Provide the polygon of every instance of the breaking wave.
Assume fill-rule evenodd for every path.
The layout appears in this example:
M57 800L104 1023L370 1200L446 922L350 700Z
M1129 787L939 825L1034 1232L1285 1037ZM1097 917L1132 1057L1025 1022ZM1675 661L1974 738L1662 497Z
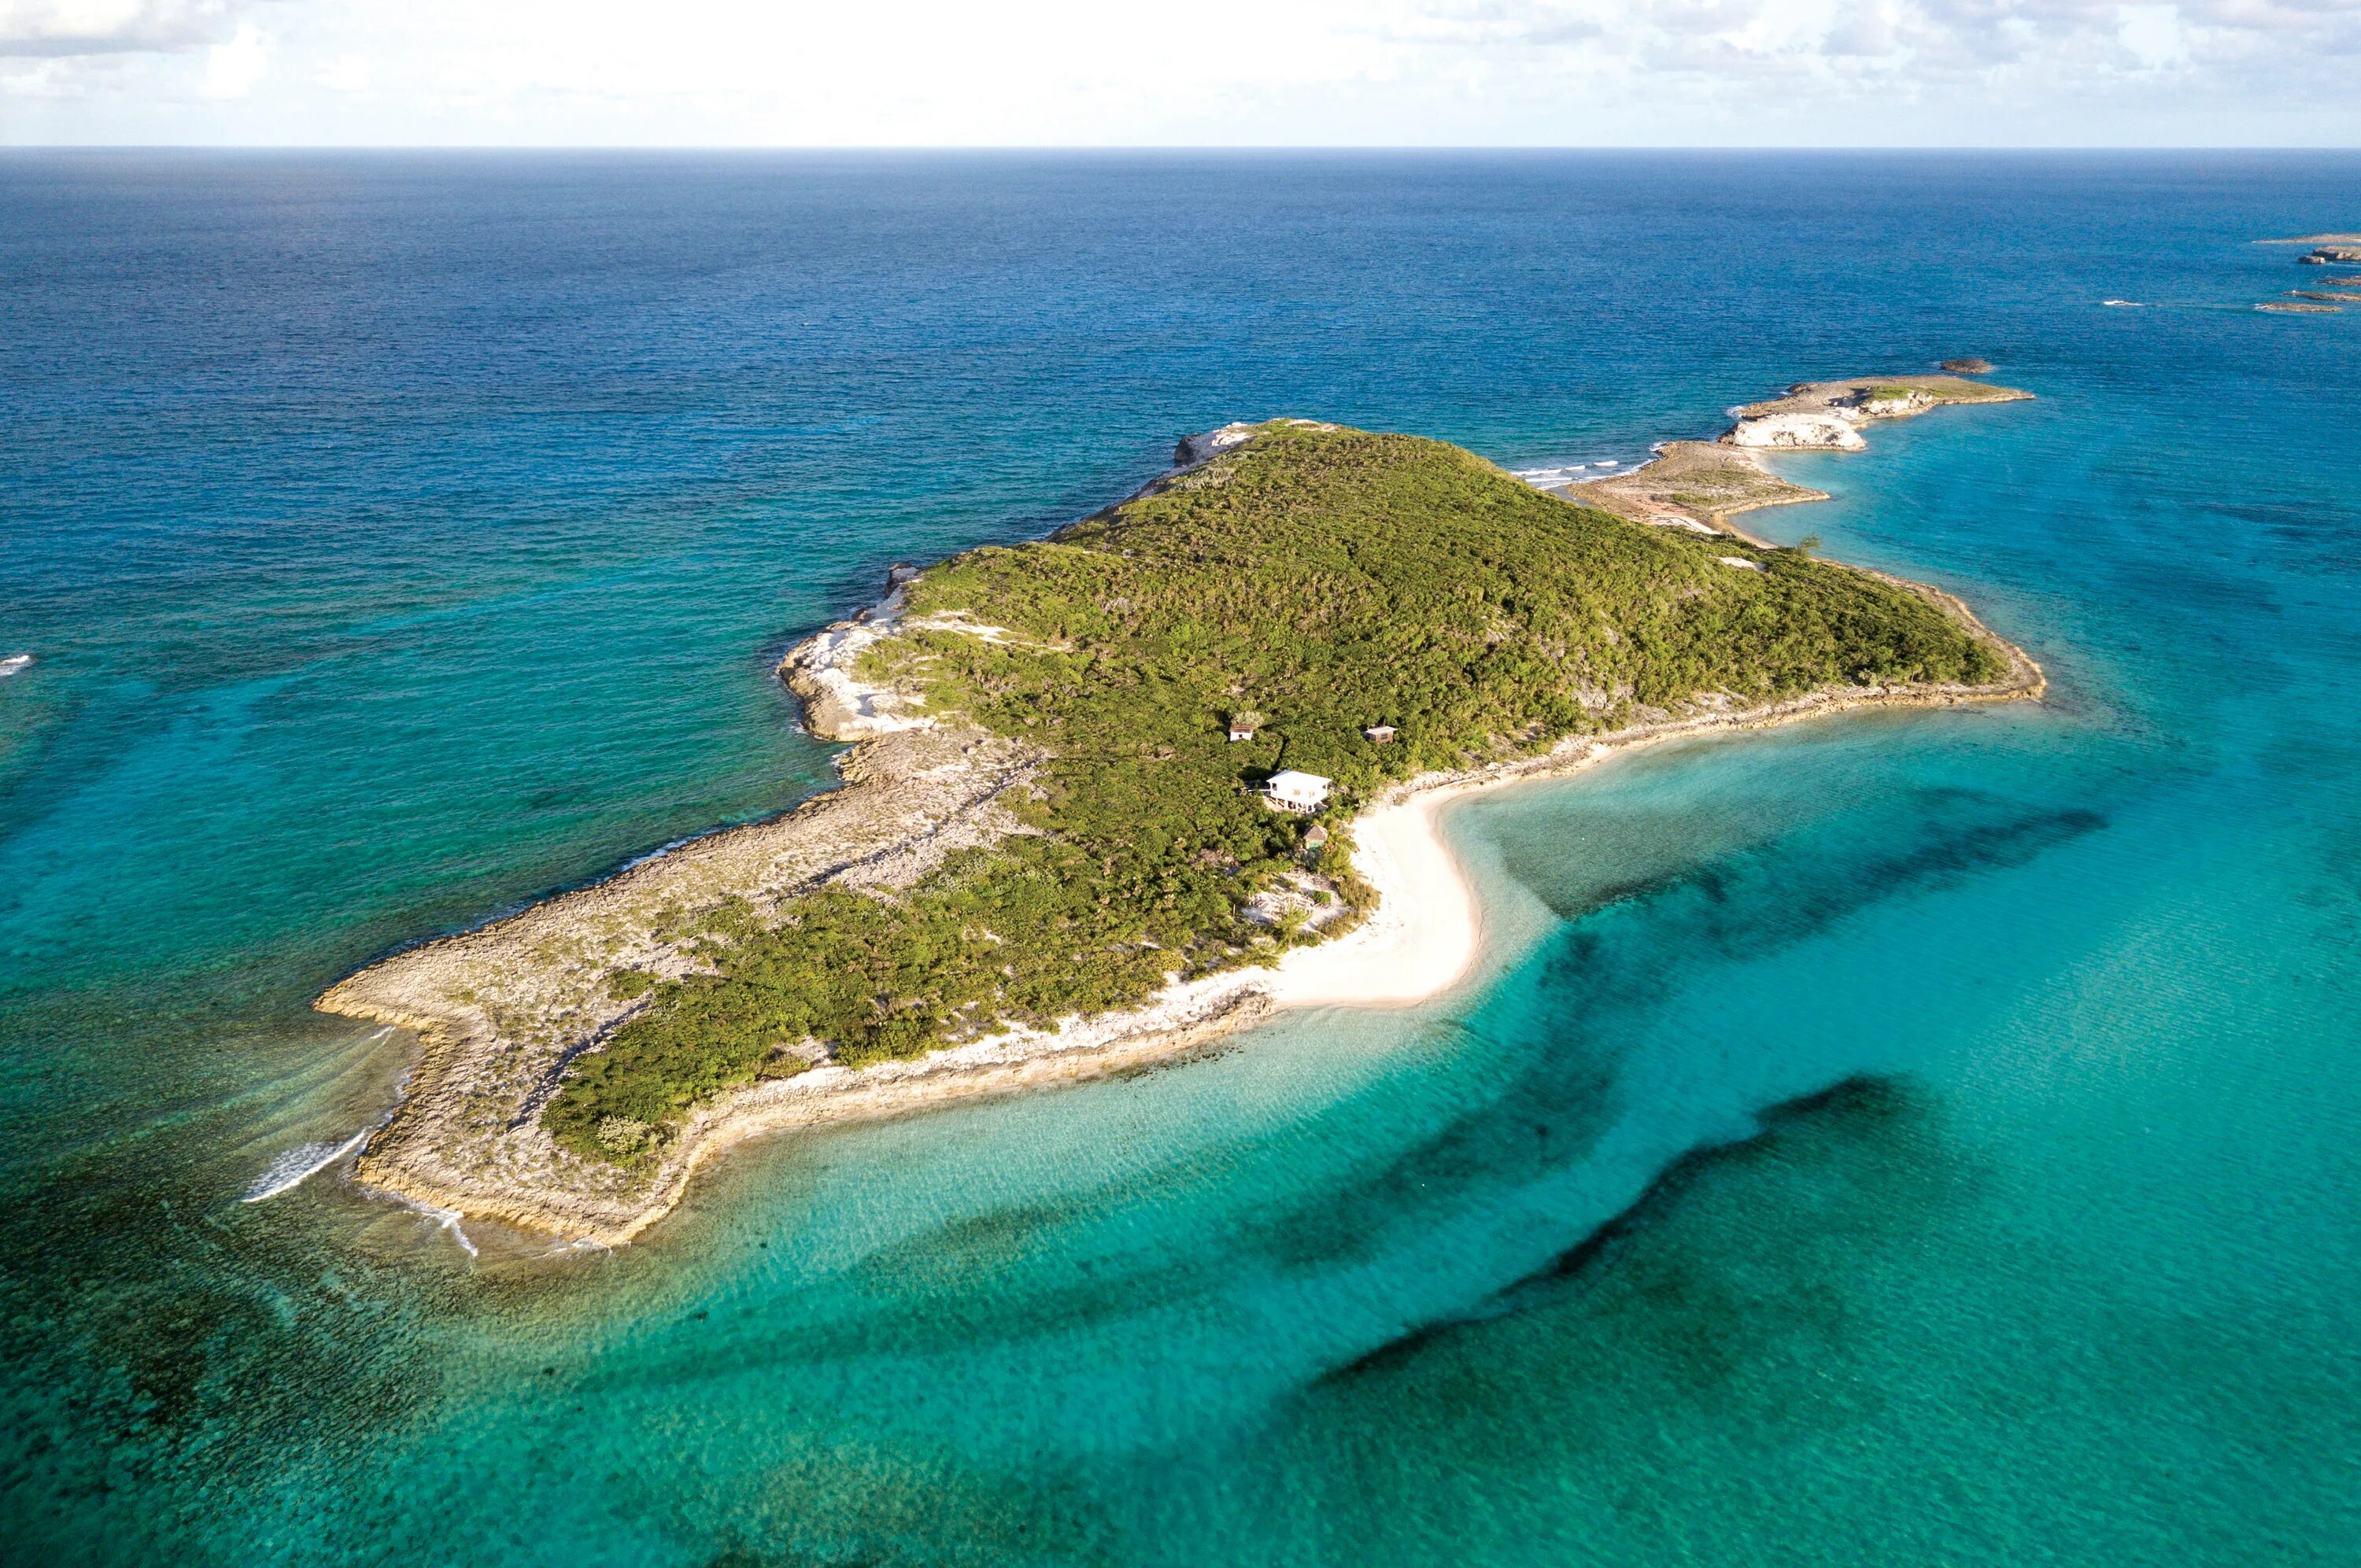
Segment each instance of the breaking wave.
M323 1142L306 1143L278 1157L247 1190L241 1201L247 1203L260 1202L288 1191L314 1174L359 1151L375 1128L369 1126L339 1144Z

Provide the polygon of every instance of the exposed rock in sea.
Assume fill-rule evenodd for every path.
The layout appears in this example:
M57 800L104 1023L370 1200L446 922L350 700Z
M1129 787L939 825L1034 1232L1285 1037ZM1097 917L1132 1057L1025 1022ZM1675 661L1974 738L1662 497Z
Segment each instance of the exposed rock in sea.
M1779 447L1859 450L1867 444L1846 412L1831 411L1781 413L1740 422L1726 438L1732 444L1743 447L1774 448Z
M2335 233L2320 233L2260 239L2255 243L2272 246L2304 246L2313 247L2297 259L2303 265L2361 265L2361 233L2339 232Z
M1762 448L1791 447L1854 450L1866 444L1856 426L1874 420L1913 416L1947 404L2014 400L2030 396L2023 391L1944 375L1908 375L1887 378L1813 382L1797 386L1781 398L1739 409L1739 422L1723 439L1730 445Z
M1861 394L1852 405L1861 419L1900 417L1922 411L1935 406L1938 400L1932 394L1915 388L1902 388Z
M2290 313L2338 313L2340 307L2331 304L2289 302L2266 302L2257 305L2255 309L2264 312Z
M1980 356L1968 356L1942 360L1939 367L1943 371L1953 374L1982 376L1992 373L1994 367L1992 362Z
M1907 417L1949 404L2017 400L2032 396L2021 390L1946 375L1906 375L1800 384L1777 399L1736 409L1738 422L1720 442L1675 441L1657 444L1650 462L1628 473L1566 486L1558 493L1642 522L1708 533L1741 532L1729 521L1731 515L1765 507L1826 499L1825 494L1773 475L1757 453L1778 448L1855 449L1866 444L1859 427L1883 418Z
M1867 444L1856 426L1872 420L1908 416L1938 405L1937 395L1916 385L1897 382L1874 385L1827 385L1801 389L1777 403L1751 407L1725 439L1731 444L1746 447L1793 447L1856 450Z

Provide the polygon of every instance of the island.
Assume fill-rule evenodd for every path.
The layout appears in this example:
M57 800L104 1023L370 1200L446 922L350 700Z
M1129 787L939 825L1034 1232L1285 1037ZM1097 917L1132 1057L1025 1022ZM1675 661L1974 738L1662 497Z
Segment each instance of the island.
M1781 398L1741 407L1735 425L1717 442L1675 441L1658 444L1652 462L1622 475L1561 487L1560 495L1636 521L1709 534L1736 532L1730 518L1747 510L1828 499L1827 494L1773 475L1758 455L1771 449L1859 450L1866 444L1863 427L1877 421L1913 417L1941 407L2026 400L2030 393L1948 375L1912 375L1806 383L1792 389Z
M781 666L818 738L844 742L842 784L778 818L705 837L481 927L394 954L330 989L319 1008L413 1032L420 1057L404 1094L357 1158L358 1179L432 1209L597 1245L626 1242L675 1204L701 1162L746 1136L1097 1077L1174 1059L1279 1006L1411 1002L1453 984L1475 956L1473 896L1434 830L1434 808L1452 793L1587 765L1618 748L1872 706L2037 697L2042 672L1946 593L1755 539L1728 523L1733 512L1819 496L1772 476L1759 454L1775 446L1854 447L1871 422L2026 394L1941 376L1812 383L1748 410L1721 442L1674 442L1633 472L1547 494L1455 445L1300 418L1236 424L1182 442L1173 469L1130 498L1040 541L893 570L882 603L800 643Z
M2361 233L2325 233L2263 239L2254 243L2267 245L2310 246L2314 247L2297 259L2305 265L2361 265Z

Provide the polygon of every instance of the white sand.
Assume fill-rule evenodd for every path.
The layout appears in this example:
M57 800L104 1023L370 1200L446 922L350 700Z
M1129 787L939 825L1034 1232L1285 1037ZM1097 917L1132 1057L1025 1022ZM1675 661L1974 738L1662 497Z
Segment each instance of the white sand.
M1363 814L1354 825L1356 869L1382 894L1379 908L1360 927L1334 942L1289 953L1276 967L1266 987L1279 1006L1401 1005L1427 1000L1466 976L1479 951L1481 929L1478 905L1469 879L1440 833L1437 818L1442 807L1470 786L1454 786L1429 791Z
M1380 905L1359 927L1329 943L1289 952L1275 966L1226 971L1173 984L1137 1010L1061 1020L1050 1028L1025 1028L920 1058L852 1069L830 1065L741 1091L694 1113L650 1190L609 1212L555 1209L541 1196L440 1190L408 1170L373 1173L367 1179L433 1206L609 1245L625 1244L673 1209L703 1161L749 1137L834 1123L872 1120L975 1099L1088 1080L1170 1061L1286 1006L1403 1006L1438 996L1469 976L1482 947L1483 923L1472 882L1438 831L1441 810L1463 795L1583 769L1618 751L1694 734L1764 727L1853 707L2038 696L2043 685L2038 667L2012 648L2012 678L1986 688L1824 691L1752 709L1662 722L1589 740L1573 740L1543 757L1425 788L1363 812L1353 823L1356 869L1380 892Z

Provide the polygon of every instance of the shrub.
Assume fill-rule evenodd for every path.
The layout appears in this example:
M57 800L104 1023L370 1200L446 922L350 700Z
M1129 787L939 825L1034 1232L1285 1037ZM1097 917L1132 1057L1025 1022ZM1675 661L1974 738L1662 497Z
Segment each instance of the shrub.
M932 712L958 711L1050 753L1026 835L957 856L905 895L890 899L833 888L793 901L770 922L735 903L705 916L700 945L714 971L661 984L647 1008L577 1061L544 1117L560 1141L592 1157L620 1158L608 1130L630 1123L659 1135L703 1098L806 1067L807 1040L854 1064L912 1055L1007 1027L1139 1003L1168 981L1249 962L1260 934L1244 917L1245 902L1300 861L1309 821L1268 810L1244 786L1279 767L1334 778L1333 836L1312 861L1355 911L1326 929L1345 929L1375 898L1352 874L1343 819L1370 793L1418 773L1528 753L1715 692L1765 702L1831 684L1996 680L2004 667L1991 649L1916 594L1795 550L1766 553L1762 572L1731 572L1717 561L1727 542L1643 525L1541 494L1463 450L1411 437L1278 426L1180 480L1028 545L972 551L928 569L906 590L916 616L963 611L1017 634L1005 643L939 630L909 631L871 651L871 670L921 689ZM1250 697L1262 727L1251 745L1227 742L1226 721ZM1366 745L1361 727L1382 719L1402 727L1394 745ZM624 973L608 982L620 998L651 982Z

